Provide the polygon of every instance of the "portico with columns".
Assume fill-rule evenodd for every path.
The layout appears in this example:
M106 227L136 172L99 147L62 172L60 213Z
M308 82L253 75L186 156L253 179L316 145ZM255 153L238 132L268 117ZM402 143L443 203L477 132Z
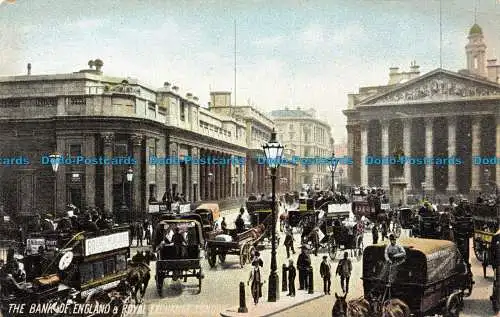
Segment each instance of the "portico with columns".
M389 187L392 179L403 178L408 192L418 195L431 196L435 194L477 194L481 191L494 192L500 183L500 169L496 163L500 158L500 80L499 73L500 67L495 59L486 60L486 44L481 27L475 23L469 30L465 51L467 68L456 72L438 68L421 76L418 64L413 61L408 72L399 72L399 67L390 67L388 85L361 87L358 94L348 94L348 105L344 113L347 118L348 155L353 158L353 165L348 168L348 178L352 185ZM393 163L405 166L397 168L380 162L367 161L372 155L378 158L407 157L405 162L397 161Z
M435 194L464 194L495 191L495 185L500 185L500 170L494 162L478 162L479 157L493 159L500 156L500 127L497 120L500 107L500 85L488 81L438 69L391 92L369 98L358 105L355 110L345 110L348 117L348 140L354 144L359 143L359 157L351 144L349 150L355 163L350 169L360 169L359 177L351 172L351 183L363 186L380 186L388 189L391 178L403 176L409 192L419 195L431 196ZM401 149L405 157L412 158L404 165L402 175L397 175L389 164L365 164L366 156L397 157L397 149ZM426 91L426 86L432 87L435 83L448 90L440 93L425 95L420 98L411 96L408 91ZM462 91L455 92L449 89L459 84L463 85ZM433 159L435 161L419 162L414 160ZM467 96L461 96L467 91ZM362 162L357 167L356 162Z

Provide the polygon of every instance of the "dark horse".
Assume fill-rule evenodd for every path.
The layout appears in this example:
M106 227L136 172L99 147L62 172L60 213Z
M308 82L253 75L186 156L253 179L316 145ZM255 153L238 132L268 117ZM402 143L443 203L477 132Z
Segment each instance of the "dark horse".
M127 281L131 288L132 292L133 300L134 298L136 304L139 304L144 296L151 276L149 267L146 263L142 262L131 262L129 270L127 277ZM138 299L137 295L140 290L141 300Z
M338 296L336 292L336 301L332 309L332 317L398 317L410 317L411 312L408 306L402 301L398 299L393 299L386 301L382 306L375 305L371 305L369 301L362 297L346 302L346 296Z

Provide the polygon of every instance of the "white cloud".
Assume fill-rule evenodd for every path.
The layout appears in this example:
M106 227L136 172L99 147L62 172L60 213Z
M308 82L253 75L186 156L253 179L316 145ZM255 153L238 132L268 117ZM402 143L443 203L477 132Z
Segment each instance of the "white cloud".
M321 25L315 24L311 24L306 28L299 33L299 40L305 45L316 45L321 44L325 42L325 33L324 29Z
M286 39L284 36L272 36L268 37L263 37L256 40L254 40L252 44L257 47L267 48L270 47L275 47L285 43Z

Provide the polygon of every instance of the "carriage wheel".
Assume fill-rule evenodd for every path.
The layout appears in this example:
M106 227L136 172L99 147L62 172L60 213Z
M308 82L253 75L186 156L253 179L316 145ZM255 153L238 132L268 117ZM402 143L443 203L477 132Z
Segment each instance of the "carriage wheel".
M467 269L466 284L466 288L463 293L464 297L469 297L472 293L474 283L473 278L473 273L472 275L470 264L469 264Z
M245 245L241 247L240 252L240 264L241 268L243 268L247 261L248 253L248 246L246 243Z
M224 264L225 263L226 255L225 253L222 253L218 255L219 260L221 264Z
M198 287L198 294L201 293L202 284L202 280L204 277L204 276L201 268L200 270L197 277L198 277L198 282L199 280Z
M482 241L478 240L474 240L473 248L474 250L475 255L478 261L483 262L484 260L483 252L484 250L484 245Z
M461 293L452 293L448 298L446 304L446 311L444 315L446 317L459 317L460 312L462 309L463 304L462 302Z
M213 248L208 248L207 251L207 259L209 264L211 268L214 268L216 265L216 258L217 254L215 249Z
M253 258L254 254L256 251L255 247L253 245L248 248L247 259L250 264L251 264L251 262Z

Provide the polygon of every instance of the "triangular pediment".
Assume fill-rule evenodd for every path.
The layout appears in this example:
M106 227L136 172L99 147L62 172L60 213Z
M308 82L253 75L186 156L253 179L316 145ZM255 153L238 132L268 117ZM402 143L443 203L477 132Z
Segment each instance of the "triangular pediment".
M442 69L438 69L424 75L402 84L396 86L390 90L363 100L359 105L386 104L414 103L430 101L438 101L457 100L469 98L474 98L498 96L500 99L500 85L486 80L448 71Z

